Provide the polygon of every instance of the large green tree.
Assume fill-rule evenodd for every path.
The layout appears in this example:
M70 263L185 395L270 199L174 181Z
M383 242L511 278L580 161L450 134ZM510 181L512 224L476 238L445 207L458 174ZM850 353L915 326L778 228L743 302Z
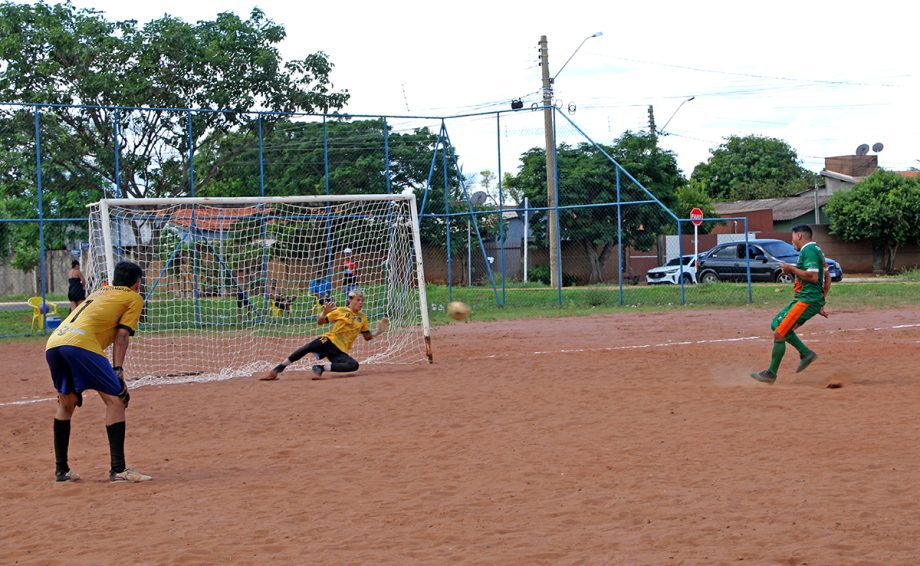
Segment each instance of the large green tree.
M575 145L561 144L557 150L560 205L611 203L617 201L617 167L596 147L588 142ZM604 152L614 159L633 177L667 206L673 203L675 190L684 183L673 152L660 149L655 136L643 133L626 132L610 145L600 145ZM580 243L592 265L591 283L601 281L603 265L617 245L617 206L601 206L559 211L561 238ZM647 250L655 243L658 235L676 229L670 216L658 203L626 205L622 207L621 221L624 246ZM530 205L537 208L547 206L545 152L543 148L533 148L522 154L522 164L517 174L506 178L506 185L528 197ZM620 172L621 202L637 202L651 200L646 193ZM545 246L547 242L545 222L539 221L543 214L535 215L531 225L536 241Z
M332 64L322 51L284 62L276 46L285 38L285 29L254 8L247 20L230 13L221 13L213 20L190 23L168 16L140 25L134 20L108 21L99 11L75 8L72 4L19 4L8 2L0 4L0 100L47 104L82 104L84 108L43 107L41 113L41 145L47 202L67 201L63 193L74 190L93 200L103 188L109 196L115 192L116 164L115 131L118 127L118 176L120 193L130 196L184 196L190 192L189 152L198 154L215 149L215 141L231 131L256 139L256 118L242 112L254 107L281 112L330 112L340 110L350 97L347 91L334 89L330 79ZM34 158L34 124L29 110L8 106L0 108L0 133L12 142L4 159L24 162ZM0 168L0 197L6 201L27 199L35 207L34 167ZM239 154L224 152L220 157L210 156L209 167L196 172L195 183L203 187ZM116 111L101 106L228 109L232 112ZM61 182L50 182L57 173L45 167L59 169Z
M920 179L909 178L879 169L850 190L836 193L828 200L825 210L830 220L830 232L847 241L870 240L878 251L883 252L883 269L889 273L893 272L896 253L901 245L920 242Z
M814 174L801 167L797 152L786 142L779 139L754 135L744 136L731 136L722 144L710 151L711 155L708 160L696 166L690 178L705 185L710 197L717 200L743 200L791 196L811 188L816 178Z

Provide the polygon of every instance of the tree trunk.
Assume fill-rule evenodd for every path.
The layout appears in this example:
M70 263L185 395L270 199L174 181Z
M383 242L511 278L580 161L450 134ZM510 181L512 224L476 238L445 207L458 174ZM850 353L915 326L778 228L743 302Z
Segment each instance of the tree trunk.
M884 271L884 261L885 251L884 247L880 244L873 243L873 274L882 274Z
M582 245L590 261L591 271L589 278L589 283L600 283L604 281L603 268L613 249L613 244L609 242L604 244L601 248L599 253L594 245L590 242L584 241Z
M588 283L599 283L602 279L602 266L599 260L599 255L593 243L583 240L582 245L589 259L591 270Z
M886 274L892 274L895 272L894 267L895 262L895 258L899 245L897 243L888 246L888 256L886 264Z

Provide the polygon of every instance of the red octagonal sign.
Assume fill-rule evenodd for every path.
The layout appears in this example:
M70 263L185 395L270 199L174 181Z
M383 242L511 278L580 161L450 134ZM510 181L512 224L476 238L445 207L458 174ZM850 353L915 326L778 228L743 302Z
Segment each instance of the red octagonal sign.
M699 208L693 208L690 213L690 218L693 225L697 226L701 225L704 217L703 211Z

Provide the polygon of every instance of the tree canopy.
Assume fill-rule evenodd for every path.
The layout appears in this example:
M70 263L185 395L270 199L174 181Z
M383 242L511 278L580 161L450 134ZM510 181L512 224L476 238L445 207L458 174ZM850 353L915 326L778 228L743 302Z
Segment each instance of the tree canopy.
M827 203L825 210L830 220L830 232L848 241L869 240L886 252L884 270L889 273L893 271L895 257L899 246L908 243L920 243L920 179L906 177L879 169L858 184L853 189L833 194Z
M690 178L705 185L710 197L717 200L743 200L791 196L811 188L816 178L814 174L801 167L797 152L787 143L779 139L754 135L744 136L731 136L722 144L710 151L711 155L708 160L696 166Z
M557 150L560 207L570 204L597 204L617 202L617 167L591 143L582 143L576 146L561 143ZM673 203L675 190L684 183L673 152L659 149L656 136L642 133L626 132L610 145L599 146L666 206ZM604 206L573 210L560 210L559 217L561 238L581 244L592 265L591 282L602 280L602 268L617 242L617 206ZM673 219L659 204L629 204L622 207L622 229L624 246L650 250L659 234L676 229ZM505 184L511 189L520 191L529 199L530 207L547 207L545 150L533 147L522 155L522 164L517 174L506 178ZM621 172L620 177L621 202L646 201L650 198ZM547 245L546 222L536 221L531 224L536 242ZM545 216L534 214L535 221Z
M118 190L126 196L182 196L190 193L189 151L209 161L210 167L196 173L196 184L206 185L224 162L237 158L237 154L201 155L217 147L215 141L230 133L255 139L258 130L255 116L243 112L254 107L276 112L336 112L348 102L348 90L335 90L330 77L333 65L326 54L318 51L296 60L283 61L277 47L285 37L285 29L254 8L247 20L229 12L216 15L216 19L189 23L167 15L142 25L132 20L108 21L100 11L76 8L70 3L50 5L42 2L27 5L5 2L0 5L0 101L66 105L79 103L83 108L42 107L41 112L41 151L52 158L43 162L45 214L61 214L72 202L98 199L104 190L111 197L116 191L116 133L118 128ZM0 132L7 150L0 160L0 199L6 209L16 212L24 200L35 211L35 138L32 111L14 106L0 107ZM136 111L108 109L99 106L226 109L231 112ZM270 130L272 120L263 125Z

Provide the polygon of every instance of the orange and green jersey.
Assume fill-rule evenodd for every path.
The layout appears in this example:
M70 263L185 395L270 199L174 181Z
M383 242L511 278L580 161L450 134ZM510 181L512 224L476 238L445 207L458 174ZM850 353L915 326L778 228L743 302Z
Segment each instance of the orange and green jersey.
M825 304L825 300L823 287L825 274L825 259L823 253L815 242L808 242L800 251L796 267L805 271L818 272L818 280L813 283L803 281L796 275L794 287L794 299L815 306L820 307Z
M118 286L106 286L94 292L62 322L47 341L46 350L61 346L75 346L102 355L107 347L113 343L117 328L125 328L133 335L137 328L143 307L143 298L130 288Z
M367 316L361 311L356 313L347 307L338 307L326 315L326 318L333 323L332 329L323 335L328 338L336 347L344 353L348 353L354 341L358 334L369 331Z

